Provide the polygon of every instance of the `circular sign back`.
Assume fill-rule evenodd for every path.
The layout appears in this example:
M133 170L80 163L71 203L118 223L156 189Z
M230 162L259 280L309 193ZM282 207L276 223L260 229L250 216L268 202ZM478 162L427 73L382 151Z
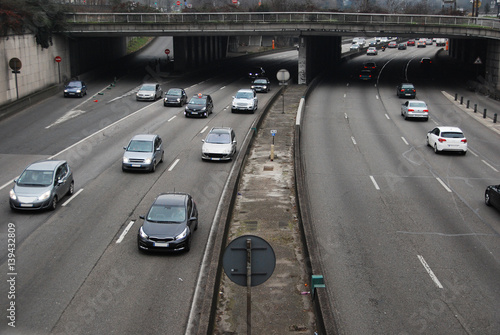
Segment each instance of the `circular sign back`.
M277 75L277 79L280 81L288 81L290 78L290 74L287 69L282 69L278 71Z
M22 62L17 58L11 58L9 62L9 67L14 71L19 71L22 67Z
M272 274L274 270L276 262L276 258L273 250L270 244L262 238L251 235L244 235L233 240L225 249L223 257L223 267L226 274L232 281L241 286L247 286L247 240L251 240L251 286L256 286L265 282Z

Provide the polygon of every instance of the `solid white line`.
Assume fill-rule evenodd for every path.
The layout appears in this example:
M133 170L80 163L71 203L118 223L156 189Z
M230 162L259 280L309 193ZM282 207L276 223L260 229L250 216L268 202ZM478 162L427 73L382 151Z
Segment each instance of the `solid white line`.
M205 126L200 132L200 134L205 132L208 128L208 126Z
M443 287L442 285L429 266L421 255L417 255L417 256L427 272L438 288L442 289Z
M176 159L173 163L169 168L168 171L172 171L175 166L176 166L179 161L179 159Z
M496 172L498 172L498 170L484 160L482 160L482 162Z
M451 193L453 191L438 177L436 177L436 178L439 182L447 191Z
M404 137L401 137L401 138L406 145L410 145L409 144Z
M468 153L469 153L475 156L476 157L478 157L478 154L477 154L471 150L469 149L468 148Z
M169 122L176 118L175 114L174 116L167 120L167 122Z
M380 190L380 189L378 185L373 176L370 175L370 178L376 189L376 190Z
M14 180L10 181L1 186L0 189L1 190L6 187L13 183L13 181ZM14 179L15 179L19 178L17 177L15 178Z
M348 119L348 117L347 113L343 113L345 114L345 119Z
M60 206L64 207L65 206L71 201L79 194L84 190L83 188L79 190L75 193L65 202Z
M390 120L390 118L388 114L385 114L385 117Z
M344 97L345 99L347 94L345 93L344 93Z
M117 243L121 243L125 236L128 232L132 226L135 222L136 221L130 221L130 222L120 236L116 242Z
M356 145L356 142L354 137L352 135L351 138L354 145Z

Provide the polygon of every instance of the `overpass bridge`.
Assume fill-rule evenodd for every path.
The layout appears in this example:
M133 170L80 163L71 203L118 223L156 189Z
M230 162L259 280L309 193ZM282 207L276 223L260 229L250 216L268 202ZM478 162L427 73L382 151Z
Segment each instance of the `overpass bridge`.
M419 37L445 37L450 40L449 49L451 56L468 64L474 64L479 58L482 65L477 67L477 73L483 76L496 90L500 74L500 20L491 18L426 15L405 15L319 12L227 12L223 13L81 13L67 14L68 27L66 33L78 39L101 37L110 39L128 36L174 36L175 65L177 69L200 66L225 57L229 47L230 36L281 36L296 37L299 41L299 84L306 84L319 73L341 60L341 36L354 36L373 37L378 36ZM82 53L89 46L83 45Z

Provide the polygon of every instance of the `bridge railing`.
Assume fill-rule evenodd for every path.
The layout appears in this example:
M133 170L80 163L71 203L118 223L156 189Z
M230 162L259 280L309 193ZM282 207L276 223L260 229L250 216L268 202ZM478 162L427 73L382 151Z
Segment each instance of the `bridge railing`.
M222 13L80 13L66 14L67 22L76 24L81 23L112 23L116 24L153 23L163 24L208 23L293 23L320 23L351 24L403 24L478 27L500 30L500 20L492 18L452 16L430 15L371 14L357 13L315 12L267 12L263 13L251 12L224 12Z

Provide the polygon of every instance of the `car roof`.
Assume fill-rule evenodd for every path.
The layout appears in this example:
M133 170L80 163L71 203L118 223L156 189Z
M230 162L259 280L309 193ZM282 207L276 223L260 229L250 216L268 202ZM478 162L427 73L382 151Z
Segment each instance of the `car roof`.
M148 141L152 141L159 135L153 134L140 134L133 136L134 137L130 140L137 140Z
M238 92L246 92L251 93L255 91L252 89L246 88L244 89L239 89Z
M155 199L154 204L157 205L167 205L180 206L184 206L187 199L189 195L186 193L162 193Z
M230 133L232 130L232 128L228 127L213 127L210 131L210 133Z
M29 170L39 170L41 171L54 170L60 165L64 163L66 163L66 161L62 160L44 160L42 161L38 161L29 165L26 169Z
M439 130L442 132L458 132L463 133L461 129L457 127L447 126L439 126L435 128L441 129Z
M422 103L426 104L425 101L419 100L409 100L407 101L411 104L412 103Z
M414 85L410 83L402 83L401 86L404 86L413 87Z
M144 87L153 86L159 85L159 83L145 83L140 87Z

